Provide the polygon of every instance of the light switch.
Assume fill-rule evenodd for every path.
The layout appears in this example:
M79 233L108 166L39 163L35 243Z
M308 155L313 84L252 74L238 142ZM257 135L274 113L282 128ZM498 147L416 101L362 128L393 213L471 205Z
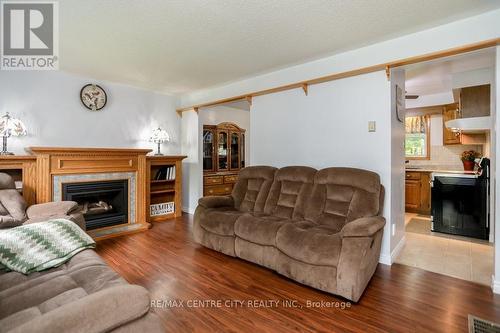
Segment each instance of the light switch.
M368 124L368 131L371 132L376 132L376 122L374 121L369 121Z

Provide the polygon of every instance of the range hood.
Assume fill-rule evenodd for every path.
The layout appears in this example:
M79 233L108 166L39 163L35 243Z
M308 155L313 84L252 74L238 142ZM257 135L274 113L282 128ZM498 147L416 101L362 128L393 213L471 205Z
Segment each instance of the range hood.
M452 120L447 121L444 125L454 131L459 131L463 133L483 133L491 130L492 126L492 118L489 116L483 116L485 117L480 117L460 118Z

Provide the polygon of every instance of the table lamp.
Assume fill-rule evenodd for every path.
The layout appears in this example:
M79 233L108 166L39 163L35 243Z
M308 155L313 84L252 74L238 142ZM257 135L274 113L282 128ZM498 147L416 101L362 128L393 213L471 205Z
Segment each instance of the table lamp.
M149 141L156 143L157 143L158 147L155 156L161 156L163 155L160 150L160 147L161 143L168 142L171 140L167 131L158 127L158 128L153 130L150 138Z
M7 139L11 136L23 136L27 135L26 127L21 120L11 117L8 112L0 118L0 134L3 138L3 147L0 155L15 155L7 150Z

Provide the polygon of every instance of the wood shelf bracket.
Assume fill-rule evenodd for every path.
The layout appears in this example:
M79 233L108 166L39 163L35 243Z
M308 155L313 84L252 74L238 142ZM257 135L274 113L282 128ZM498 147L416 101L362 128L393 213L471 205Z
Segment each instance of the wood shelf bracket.
M176 111L177 115L182 118L183 111L184 112L189 110L183 110L179 109L177 110ZM198 115L199 111L199 107L193 107L192 110L196 112Z
M251 107L252 105L252 96L250 95L251 96L246 96L246 100Z
M307 83L303 83L302 85L302 89L304 92L307 97L308 95L308 85Z
M388 64L385 68L386 76L388 81L390 81L390 67Z

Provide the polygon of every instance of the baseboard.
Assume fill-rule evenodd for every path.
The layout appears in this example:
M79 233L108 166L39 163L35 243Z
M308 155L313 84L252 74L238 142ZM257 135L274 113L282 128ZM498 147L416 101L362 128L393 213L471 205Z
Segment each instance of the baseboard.
M391 253L391 263L394 263L397 257L398 257L402 250L406 242L406 238L404 234L403 236L399 242Z
M500 294L500 280L496 280L494 275L492 275L492 282L491 286L493 293L498 294Z
M379 258L379 263L387 265L392 265L391 258L392 257L388 254L381 254Z
M403 236L392 252L389 254L381 254L379 259L379 263L391 266L393 264L403 248L406 241L406 237L404 236Z
M195 211L196 210L189 207L182 207L182 211L189 214L194 214Z

